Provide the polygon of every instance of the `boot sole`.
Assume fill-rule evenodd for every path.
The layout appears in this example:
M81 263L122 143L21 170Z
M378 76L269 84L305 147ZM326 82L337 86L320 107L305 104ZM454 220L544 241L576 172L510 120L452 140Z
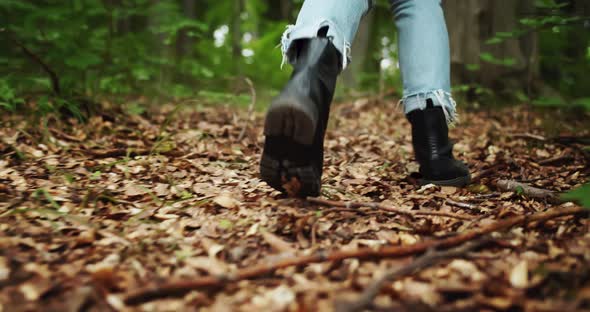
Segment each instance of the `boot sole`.
M280 160L267 154L263 154L260 164L260 174L263 181L276 190L294 197L319 196L320 188L320 178L315 169L310 165L290 165L289 160Z
M418 181L421 186L429 184L432 184L440 186L444 186L463 187L471 183L471 177L472 176L468 175L466 176L458 177L453 179L445 180L437 180L419 179Z
M317 112L311 111L311 107L316 106L312 103L302 103L303 100L288 97L275 100L267 113L265 124L264 133L266 136L287 137L300 144L309 145L313 143L317 122Z
M264 131L265 137L265 145L260 164L260 178L273 188L291 196L302 197L319 195L321 184L321 176L312 165L309 155L306 151L311 147L314 139L317 121L313 119L314 114L306 108L314 106L304 104L294 99L286 98L273 103L267 114Z

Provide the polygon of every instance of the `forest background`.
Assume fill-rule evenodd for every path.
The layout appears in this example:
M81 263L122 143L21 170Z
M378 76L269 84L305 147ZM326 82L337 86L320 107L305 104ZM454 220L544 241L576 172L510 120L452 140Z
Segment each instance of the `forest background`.
M230 1L192 0L100 0L36 1L2 0L0 6L0 106L7 111L33 110L41 114L64 109L78 115L87 101L107 98L141 111L143 101L158 102L164 98L174 100L190 99L197 103L249 103L250 89L244 78L249 79L258 93L260 106L264 108L267 99L277 92L290 74L290 68L280 69L281 53L277 45L286 26L294 21L303 1L275 0L234 0ZM529 0L471 1L443 0L451 41L454 92L461 99L460 106L526 103L542 106L590 108L590 2L582 0ZM401 95L401 79L397 61L396 33L388 1L375 2L375 7L363 20L353 47L354 62L343 74L339 95L377 94L396 97ZM34 105L24 105L35 97Z
M25 114L40 118L55 113L82 119L105 108L104 102L132 114L143 114L150 105L166 102L183 103L189 105L249 105L253 90L257 96L256 107L263 110L291 73L287 66L280 70L282 56L277 45L287 25L294 22L303 0L241 0L223 1L201 0L101 0L35 1L1 0L0 8L0 109L7 113ZM523 104L535 109L554 109L587 115L590 107L590 2L583 0L447 0L443 3L450 35L454 94L462 109L494 109L501 106ZM397 55L396 33L388 1L380 0L363 20L352 49L354 61L343 74L336 99L372 96L396 98L401 96L401 80Z

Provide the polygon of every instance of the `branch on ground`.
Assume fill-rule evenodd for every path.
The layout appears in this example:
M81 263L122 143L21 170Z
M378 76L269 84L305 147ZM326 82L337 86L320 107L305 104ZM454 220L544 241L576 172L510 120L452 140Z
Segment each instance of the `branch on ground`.
M248 108L247 117L244 122L243 128L238 136L237 140L238 142L242 141L245 136L247 128L248 128L250 123L253 121L254 117L254 108L257 100L256 91L254 87L253 83L249 78L245 78L245 80L249 87L251 95L251 101Z
M505 191L513 192L524 195L531 198L542 200L546 200L552 203L560 203L562 202L555 192L552 191L531 186L527 184L515 181L509 180L497 180L496 185L500 190Z
M565 145L574 144L590 144L590 137L586 136L568 136L566 135L547 138L543 136L530 133L526 132L528 133L523 133L509 134L510 137L515 138L526 139L546 143L544 142L551 143L556 143Z
M489 242L491 237L484 237L477 240L469 242L451 249L438 251L434 249L429 249L422 255L409 264L389 271L379 278L374 280L365 290L357 300L353 302L345 301L335 301L335 311L340 312L350 312L363 311L371 306L372 303L386 283L391 282L402 277L414 274L419 271L435 265L445 259L456 258L464 256L469 252Z
M436 216L452 218L467 221L473 220L473 217L466 215L459 214L448 212L437 211L423 210L408 210L391 207L380 203L358 202L350 202L336 201L317 198L309 197L306 199L310 202L326 206L346 208L358 208L367 207L384 211L410 216Z
M422 253L430 249L439 249L450 248L481 237L490 233L503 230L533 222L542 222L559 217L575 215L586 211L580 207L567 207L569 208L554 209L547 211L513 217L508 219L500 220L486 226L443 239L437 240L429 240L406 246L384 246L378 249L370 247L351 250L318 251L312 254L272 261L268 261L252 266L240 269L233 273L223 275L199 277L191 280L174 281L155 286L142 289L128 295L125 299L125 304L135 305L166 297L179 297L193 290L209 290L218 289L230 283L263 276L279 269L295 266L307 265L313 263L332 261L340 261L351 258L364 259L394 258L405 257Z

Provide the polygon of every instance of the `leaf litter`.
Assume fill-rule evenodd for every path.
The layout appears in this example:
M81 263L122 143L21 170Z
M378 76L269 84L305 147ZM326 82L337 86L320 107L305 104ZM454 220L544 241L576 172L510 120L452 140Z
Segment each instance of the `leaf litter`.
M412 156L410 126L401 114L392 114L394 104L385 101L366 104L344 103L336 105L327 138L322 197L317 201L283 197L260 180L257 172L262 143L263 115L222 107L194 109L165 106L146 115L95 115L84 125L70 119L65 125L49 118L44 129L20 117L4 116L0 136L0 311L54 310L59 311L172 311L185 310L224 311L308 311L340 309L338 303L358 301L364 291L388 271L401 269L418 260L419 254L398 258L348 259L282 267L255 278L224 283L222 287L195 290L170 298L156 299L137 305L126 304L129 293L168 282L231 275L242 269L320 253L405 246L443 239L490 225L499 220L556 209L571 209L576 204L527 195L525 188L505 189L502 180L523 183L537 189L560 193L580 185L589 179L588 152L580 144L538 139L550 136L540 126L547 117L515 108L494 112L466 112L463 124L452 131L457 156L469 163L475 182L465 189L416 185L411 173L418 168ZM382 285L367 309L443 311L469 310L554 311L590 309L590 239L588 218L578 214L518 226L491 234L494 242L453 259L445 259ZM558 136L589 136L589 128L571 121ZM284 181L290 193L297 193L298 180ZM252 117L251 124L239 121Z

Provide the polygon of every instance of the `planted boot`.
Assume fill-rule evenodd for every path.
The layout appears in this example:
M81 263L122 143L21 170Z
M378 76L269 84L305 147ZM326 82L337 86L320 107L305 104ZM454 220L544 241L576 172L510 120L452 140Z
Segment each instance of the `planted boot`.
M295 41L295 51L292 62L294 69L292 76L280 94L272 102L266 116L264 131L265 143L260 165L261 178L272 187L289 195L302 197L319 195L320 190L323 161L323 143L329 115L329 111L335 88L337 77L342 68L341 55L329 39L322 37Z
M427 99L427 104L424 110L414 110L406 115L412 126L412 134L413 146L416 158L420 166L421 179L418 181L423 185L432 183L437 185L462 187L470 183L470 174L468 169L464 163L455 159L452 153L453 146L448 137L448 128L443 108L439 106L434 106L432 99Z

